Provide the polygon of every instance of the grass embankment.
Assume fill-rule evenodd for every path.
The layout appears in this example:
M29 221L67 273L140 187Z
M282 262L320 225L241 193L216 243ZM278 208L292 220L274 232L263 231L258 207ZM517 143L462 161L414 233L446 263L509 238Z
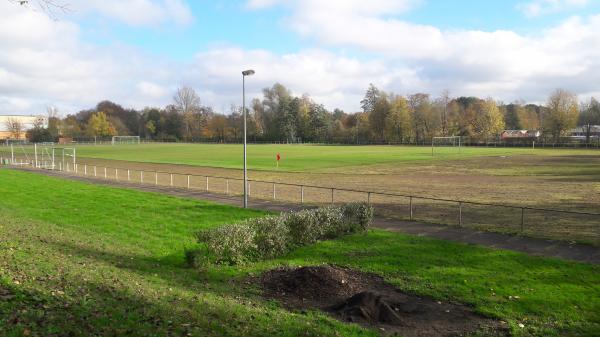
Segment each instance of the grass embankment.
M302 248L282 258L241 267L214 267L202 272L183 267L183 248L193 244L193 235L197 230L264 214L260 212L130 190L105 187L7 170L0 171L0 335L145 335L248 336L333 336L375 336L376 332L341 323L319 313L290 313L274 303L261 300L256 289L238 280L281 264L298 265L335 263L381 274L403 290L440 299L472 304L478 311L508 321L515 335L578 335L597 336L600 332L600 271L598 266L531 257L521 254L378 231L355 235Z
M262 145L250 144L248 148L248 165L251 170L276 170L276 153L282 154L278 171L299 172L375 165L443 162L443 161L491 156L536 155L544 156L589 155L597 154L598 150L560 149L501 148L464 147L460 150L455 147L435 147L433 157L429 146L347 146L266 144ZM83 145L77 146L77 155L81 157L133 161L152 163L179 164L225 168L240 168L242 164L241 145L237 144L179 144L157 143L155 144L123 145ZM33 147L15 149L18 156L23 150L33 155ZM4 148L0 150L6 152L10 148Z

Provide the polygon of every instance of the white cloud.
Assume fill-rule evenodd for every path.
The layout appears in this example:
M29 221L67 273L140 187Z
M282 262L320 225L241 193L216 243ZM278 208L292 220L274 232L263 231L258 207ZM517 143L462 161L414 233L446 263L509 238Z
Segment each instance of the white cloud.
M554 13L566 10L575 9L579 9L585 7L589 2L589 0L531 0L533 1L523 2L518 4L517 7L524 14L528 17L535 17L546 14Z
M249 0L247 3L247 7L251 8L252 9L259 9L263 8L270 7L277 4L282 4L286 2L283 0Z
M108 48L100 48L80 42L79 28L75 24L65 21L54 21L45 14L25 9L7 2L0 2L0 38L3 42L0 47L0 101L0 112L41 113L47 105L57 105L62 113L72 113L74 109L89 107L104 99L112 99L124 104L138 106L148 96L140 97L136 91L136 83L168 81L169 73L163 70L170 66L126 46L113 45ZM149 86L145 84L146 94L151 91ZM153 98L157 97L157 91L154 87Z
M136 86L138 94L137 101L141 102L145 102L146 105L153 106L151 105L157 106L164 104L165 100L171 95L173 90L160 84L155 83L147 81L140 81Z
M49 105L56 105L63 114L94 106L100 100L109 99L128 107L141 108L148 105L162 106L170 102L175 88L183 84L193 86L200 94L202 101L218 110L228 110L230 104L239 104L241 100L241 70L252 67L257 73L247 81L249 97L259 97L263 88L280 81L298 95L308 93L317 101L332 109L337 107L356 112L368 83L399 94L422 92L437 94L446 88L454 95L490 96L506 101L522 98L528 101L544 101L549 92L560 86L586 96L597 95L600 76L600 16L574 17L534 35L525 35L503 30L493 31L443 30L433 26L410 23L394 17L389 13L401 14L418 5L420 1L372 1L366 8L363 1L346 1L318 2L314 0L286 2L293 12L286 21L293 29L322 46L281 54L259 49L247 50L241 48L217 46L198 52L192 60L168 62L124 45L97 46L83 42L79 26L66 20L54 21L41 13L29 11L0 0L0 112L40 113ZM331 20L332 6L337 6L335 20ZM267 0L262 0L264 6L275 5ZM365 52L358 54L352 53L356 48ZM336 47L347 52L337 52Z
M427 85L423 87L413 86L412 91L421 90L434 93L446 88L457 94L492 96L507 100L519 98L541 100L554 87L564 87L580 92L592 91L597 82L597 74L600 69L600 16L573 17L556 26L533 35L524 35L505 30L491 31L456 30L442 30L434 26L414 24L389 15L410 9L411 1L382 1L370 10L364 10L365 2L346 2L331 20L333 5L315 0L299 0L294 2L292 13L286 20L290 28L303 36L328 47L355 48L382 59L389 68L413 69L418 83ZM559 6L584 6L586 1L578 0L551 0ZM404 86L392 84L388 89L397 90Z
M382 86L402 85L407 88L415 85L414 71L400 67L390 70L385 62L378 60L364 61L319 50L307 50L291 54L277 55L265 50L253 50L247 51L239 48L231 47L199 53L186 79L186 83L196 83L195 87L203 91L203 103L213 105L219 110L232 104L239 104L241 99L241 71L248 68L254 69L257 73L247 79L248 97L261 97L261 88L270 87L277 81L288 87L297 95L308 93L318 102L325 104L329 108L338 107L353 111L364 93L365 86L372 82Z

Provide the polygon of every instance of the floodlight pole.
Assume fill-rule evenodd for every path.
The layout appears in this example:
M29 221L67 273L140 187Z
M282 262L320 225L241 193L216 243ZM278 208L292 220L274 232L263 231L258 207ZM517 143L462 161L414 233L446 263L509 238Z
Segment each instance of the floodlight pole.
M249 69L249 70L242 71L243 87L243 174L244 186L243 190L244 194L243 199L243 207L246 208L248 207L248 191L247 166L247 124L246 119L245 96L245 77L255 74L254 70Z

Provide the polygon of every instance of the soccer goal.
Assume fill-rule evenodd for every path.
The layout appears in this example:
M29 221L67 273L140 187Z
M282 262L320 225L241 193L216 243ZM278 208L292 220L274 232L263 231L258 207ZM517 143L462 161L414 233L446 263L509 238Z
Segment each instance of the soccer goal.
M138 136L114 136L113 135L111 144L113 145L124 144L140 144L140 137Z
M433 137L432 140L432 157L434 154L434 148L437 147L449 147L456 148L459 153L461 152L462 144L461 136L446 136L444 137Z
M33 161L33 155L31 152L31 147L27 146L22 143L14 143L10 142L10 154L8 160L11 165L20 166L27 166L32 165Z

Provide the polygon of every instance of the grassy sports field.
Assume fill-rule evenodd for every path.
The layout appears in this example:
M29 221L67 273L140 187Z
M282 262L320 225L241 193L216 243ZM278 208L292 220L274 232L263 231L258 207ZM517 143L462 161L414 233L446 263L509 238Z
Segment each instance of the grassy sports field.
M530 155L546 157L579 155L586 156L599 155L598 150L558 149L496 148L464 147L460 149L453 147L436 147L432 153L431 147L403 146L338 146L316 145L258 145L250 144L248 148L248 167L253 170L275 170L287 172L309 172L333 170L344 170L360 167L383 165L396 165L416 163L423 165L433 162L441 162L473 158L524 155ZM141 144L137 145L124 145L76 146L79 157L171 164L183 164L187 165L238 169L242 163L242 147L238 144ZM276 169L276 156L279 152L281 156L280 165Z
M240 267L212 267L203 272L184 267L183 248L193 245L193 233L197 230L264 214L259 212L131 190L112 188L2 169L0 173L0 281L0 335L12 336L65 334L162 336L167 335L218 336L336 336L377 336L377 332L342 323L317 312L289 312L273 302L261 299L257 288L242 282L242 278L279 265L306 265L334 263L380 274L403 290L443 301L456 301L472 305L477 311L506 321L514 336L597 336L600 332L600 271L597 266L527 256L522 254L409 236L376 230L302 248L282 258Z
M258 180L370 191L387 192L436 198L597 213L600 202L600 151L596 149L585 150L579 149L484 148L468 147L460 149L448 147L436 148L432 157L430 147L392 146L255 145L249 145L250 179ZM137 145L92 145L78 146L78 163L83 164L116 167L131 169L131 181L142 181L140 170L146 170L145 182L157 180L159 184L168 185L170 178L168 173L153 177L153 170L183 174L174 176L173 185L187 187L186 174L241 178L241 145L223 144L142 144ZM521 230L520 226L522 213L518 210L493 207L464 206L462 225L487 230L524 234L540 237L600 244L600 219L596 216L566 216L556 213L528 212L524 217L526 226ZM458 214L456 203L420 201L414 202L416 218L423 221L456 225ZM374 195L371 201L388 216L403 219L408 217L408 200ZM214 192L239 194L243 190L240 181L228 181L224 179L210 179L209 186ZM329 190L309 188L304 190L304 201L311 203L327 203L332 199ZM277 200L299 202L300 192L298 187L278 186ZM273 197L272 183L252 183L252 197L269 199ZM335 193L338 202L366 200L366 193ZM206 182L203 177L192 177L190 183L191 188L206 189ZM277 152L282 156L279 168L274 167ZM107 170L107 176L113 180L116 174L113 170ZM24 148L31 153L32 148Z

